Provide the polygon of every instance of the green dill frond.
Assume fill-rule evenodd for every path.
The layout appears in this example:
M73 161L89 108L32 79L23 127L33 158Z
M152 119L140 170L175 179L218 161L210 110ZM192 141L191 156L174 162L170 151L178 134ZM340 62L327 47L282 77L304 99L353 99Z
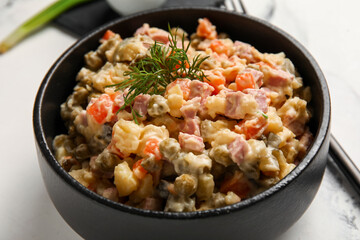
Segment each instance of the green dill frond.
M187 54L190 46L190 41L186 47L185 44L185 35L183 34L181 41L181 47L178 49L177 28L174 36L171 32L170 24L168 25L169 31L169 47L156 41L149 49L149 56L146 57L134 63L129 68L130 70L125 72L123 76L128 76L129 78L118 84L111 85L107 87L115 87L115 91L128 89L128 93L124 97L124 104L120 110L124 109L129 105L135 122L138 124L137 117L141 117L131 106L136 97L141 94L160 95L164 93L167 85L179 78L187 78L191 80L197 79L198 80L203 81L206 76L200 68L200 66L209 56L203 57L199 54L190 61Z

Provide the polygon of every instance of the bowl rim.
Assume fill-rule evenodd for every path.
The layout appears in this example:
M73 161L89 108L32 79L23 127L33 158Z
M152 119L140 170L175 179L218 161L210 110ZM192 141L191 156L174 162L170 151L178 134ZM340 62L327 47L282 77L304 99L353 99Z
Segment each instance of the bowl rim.
M329 131L331 114L330 113L331 105L329 92L326 80L320 68L315 60L305 47L289 34L279 28L264 20L242 13L232 12L218 8L212 7L171 7L160 9L150 10L134 14L114 20L95 29L78 40L65 51L55 62L45 76L38 90L34 104L33 115L33 128L36 142L44 158L54 171L58 175L68 184L78 192L100 204L104 205L113 209L146 217L150 217L172 219L192 219L223 215L238 211L252 206L269 198L283 189L297 178L310 164L315 158L324 143ZM149 14L171 11L177 11L179 10L187 10L219 12L223 14L235 15L238 17L253 21L276 32L288 40L305 55L314 69L321 88L323 105L322 114L320 118L320 124L311 147L306 155L296 168L276 184L268 189L250 198L228 206L208 210L189 212L170 212L146 210L114 202L95 193L85 187L73 178L61 167L48 145L43 131L41 111L43 100L48 84L57 68L61 65L62 62L70 53L84 42L98 33L107 29L121 22L130 20L134 18Z

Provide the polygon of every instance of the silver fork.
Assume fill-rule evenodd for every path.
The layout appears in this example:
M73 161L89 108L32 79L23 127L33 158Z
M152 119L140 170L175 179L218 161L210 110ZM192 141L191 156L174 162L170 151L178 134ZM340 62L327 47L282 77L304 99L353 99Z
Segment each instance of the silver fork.
M257 11L256 16L265 20L270 21L273 16L275 12L276 5L276 1L274 0L269 0L263 1L265 0L259 1L261 0L258 1L261 2L262 6L263 7L259 9L263 9L263 10L259 12L257 8ZM224 8L230 11L241 12L239 13L250 14L245 6L245 5L243 0L224 0Z
M243 0L225 0L224 3L226 9L230 11L243 12L241 13L247 14L246 8L245 7L242 1Z

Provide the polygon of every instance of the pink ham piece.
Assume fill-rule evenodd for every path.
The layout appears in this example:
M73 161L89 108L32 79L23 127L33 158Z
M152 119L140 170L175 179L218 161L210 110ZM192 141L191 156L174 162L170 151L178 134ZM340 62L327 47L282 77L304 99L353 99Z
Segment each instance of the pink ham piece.
M154 27L150 28L149 24L145 23L142 27L138 28L135 33L135 37L137 35L147 35L155 41L157 41L165 44L168 43L169 39L169 33L161 29L157 28Z
M150 28L149 24L146 23L144 24L139 28L136 30L134 35L136 36L137 35L147 35L148 32Z
M243 72L244 73L251 73L253 77L255 83L258 89L259 88L262 86L263 82L263 80L264 74L260 71L250 68L246 68Z
M235 55L239 57L240 58L246 59L248 63L253 63L257 62L257 58L254 56L254 52L256 51L251 45L240 41L235 41L234 43Z
M162 203L161 199L149 197L147 197L142 201L140 206L142 209L149 210L154 210L158 211L162 210Z
M282 70L279 70L273 69L270 71L270 75L268 79L268 84L272 86L278 87L279 86L283 86L287 85L292 79L293 77L293 75L289 73Z
M150 100L151 96L147 94L141 94L137 96L136 95L133 105L133 109L142 116L146 116L147 112L148 105Z
M185 119L186 118L195 118L196 115L200 108L201 103L201 99L200 97L196 97L186 102L180 109Z
M207 97L211 96L215 89L210 85L208 83L202 82L198 80L192 80L190 84L189 100L194 98L199 97L201 98L201 103L199 111L200 116L202 116L207 113L206 112L205 102Z
M244 138L240 135L238 135L232 142L228 144L228 149L230 154L230 158L239 166L245 159L246 154L249 152L250 148L248 144Z
M169 42L169 37L168 39L169 34L165 31L162 31L160 28L159 31L154 32L149 35L154 41L160 42L165 44Z
M261 64L260 67L261 70L264 74L264 83L269 86L278 87L283 87L287 85L291 82L294 77L293 75L287 72L280 69L275 68L265 64Z
M308 128L306 128L306 129L302 136L300 137L299 142L299 154L298 159L300 159L304 157L308 148L309 148L314 139L312 134Z
M284 126L285 126L289 129L297 136L299 136L303 134L305 129L306 120L302 121L304 120L297 118L292 118L290 115L289 117L285 117L283 121ZM308 119L306 118L304 117L304 119Z
M243 102L246 95L245 93L238 91L236 92L227 92L225 98L226 99L225 116L226 116L233 119L242 119L244 118L246 113L243 110Z
M193 134L199 136L200 136L200 121L198 117L194 117L196 118L185 118L183 122L180 125L180 131L184 133Z
M190 90L189 99L191 99L197 97L201 97L202 100L206 99L209 95L210 96L215 89L210 85L204 82L202 82L198 80L192 80L190 84Z
M118 201L118 192L116 188L115 187L112 187L108 188L104 190L102 195L104 195L102 196L113 201Z
M77 115L79 116L75 117L79 119L79 124L80 124L86 127L88 126L88 122L87 115L85 110L83 110Z
M188 151L201 153L202 152L204 151L205 146L203 140L203 138L195 135L189 134L184 133L180 132L178 137L181 148Z
M257 103L260 110L264 113L266 113L268 110L268 100L267 95L265 91L261 89L252 89L248 88L250 89L245 89L244 88L243 93L252 95L255 99Z

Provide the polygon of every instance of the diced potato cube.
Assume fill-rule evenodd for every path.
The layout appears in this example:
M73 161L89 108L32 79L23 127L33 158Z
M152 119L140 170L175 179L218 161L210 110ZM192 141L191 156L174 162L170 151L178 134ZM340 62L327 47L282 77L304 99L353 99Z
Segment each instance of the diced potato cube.
M123 153L128 154L133 153L137 153L140 141L141 129L142 131L141 127L132 121L127 121L125 120L121 119L114 125L113 130L113 141L114 141L117 148Z
M213 118L215 118L217 114L221 114L222 116L225 112L226 104L226 99L222 97L212 96L211 96L206 99L205 106L208 110L208 114Z
M151 174L147 174L141 181L137 190L130 195L130 200L137 203L141 202L144 199L151 196L153 192L153 179Z
M268 125L264 133L266 134L270 132L277 133L281 131L282 131L283 127L282 121L280 117L277 115L276 110L274 107L269 107L268 112L266 113L268 117Z
M139 183L136 177L128 165L128 163L124 161L116 166L114 170L114 184L115 184L118 191L120 197L127 196L138 189Z
M279 144L279 148L283 147L288 141L294 138L295 138L295 134L287 128L285 127L283 127L283 130L277 134L280 137L281 141Z
M181 117L182 115L180 109L182 106L184 101L182 95L174 94L170 94L167 99L169 108L170 108L169 114L174 117Z
M79 169L77 170L73 170L69 172L70 175L84 186L87 187L89 187L97 181L97 180L94 174L88 169Z
M225 203L228 205L234 204L242 200L241 199L241 198L233 192L231 191L229 191L225 197Z

